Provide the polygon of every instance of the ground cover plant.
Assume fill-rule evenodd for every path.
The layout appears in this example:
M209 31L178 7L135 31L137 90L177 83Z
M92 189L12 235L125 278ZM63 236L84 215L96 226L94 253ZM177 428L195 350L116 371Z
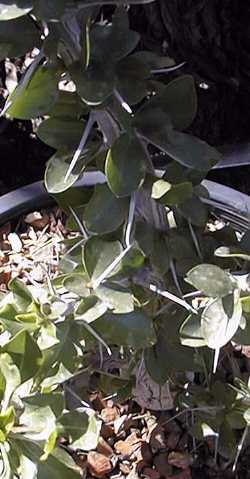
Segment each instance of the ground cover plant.
M168 75L173 66L173 60L139 49L140 35L129 28L128 5L147 2L107 2L113 7L105 14L105 1L36 1L0 2L1 58L20 56L35 48L35 58L14 91L7 100L2 114L12 118L33 120L37 136L56 151L46 165L45 185L68 217L67 227L78 234L64 242L64 255L59 255L58 274L53 278L48 269L44 286L27 285L14 278L9 284L9 293L2 296L0 311L1 328L0 389L1 398L0 437L2 478L78 477L79 472L73 459L60 444L65 439L72 450L95 450L102 424L94 412L66 382L83 372L88 376L87 390L93 380L96 388L106 394L113 394L118 402L134 396L153 409L174 409L177 415L191 413L190 435L200 443L212 435L215 463L220 455L232 470L236 469L240 452L246 440L250 421L249 404L250 393L247 370L237 360L238 348L249 344L250 299L248 277L250 254L249 232L236 231L228 224L215 229L208 207L208 192L201 183L220 156L213 147L186 132L196 116L197 102L195 82L191 76L178 74L174 79ZM146 381L159 386L159 397L143 397L142 384ZM166 170L156 171L153 158L160 153L168 159ZM67 392L80 400L80 406L73 410ZM169 390L166 401L161 404L161 390ZM75 185L78 179L84 180L80 186Z

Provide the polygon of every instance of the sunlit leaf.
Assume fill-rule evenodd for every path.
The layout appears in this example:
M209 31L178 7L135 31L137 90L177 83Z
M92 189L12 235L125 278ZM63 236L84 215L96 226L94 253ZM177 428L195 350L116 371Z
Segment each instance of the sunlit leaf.
M106 281L96 289L96 295L111 309L116 313L127 313L133 311L134 305L133 297L130 291L126 288L116 283L110 281Z
M56 101L58 92L57 88L58 74L54 68L46 66L40 66L34 73L27 85L23 85L21 82L7 100L12 104L7 110L8 115L13 118L24 119L30 119L45 115Z
M75 274L68 275L64 281L63 280L63 285L67 290L76 294L81 297L85 297L89 295L90 294L89 289L87 284L88 280L87 276L86 275L74 273Z
M64 414L58 419L57 424L58 431L66 438L70 441L70 446L76 449L89 450L93 450L97 447L101 425L101 423L96 417L94 411L90 409L87 409L83 411L72 411Z
M119 255L122 251L122 244L118 241L112 241L108 242L101 239L97 237L93 237L88 240L84 246L83 251L83 262L87 272L92 281L97 279L105 270ZM119 268L119 266L113 270L112 274L115 274Z
M158 180L153 184L152 191L152 198L159 200L162 204L167 205L173 205L181 203L192 196L193 188L191 182L185 182L173 185L164 180Z
M41 363L42 358L42 354L37 344L31 336L28 331L22 331L15 336L5 345L4 350L9 353L17 367L19 368L22 380L25 381L31 378L35 375L39 368Z
M15 2L12 0L6 0L1 2L0 3L0 21L7 20L9 20L20 17L27 14L28 13L32 10L33 6L33 2L30 0L16 0Z
M198 290L200 290L208 296L215 297L222 297L232 293L235 287L234 283L229 274L225 272L217 266L212 264L200 264L190 270L186 276L186 281L192 285Z
M196 348L206 346L206 342L202 336L201 327L201 319L200 315L192 314L186 318L180 329L180 336L181 342L183 345Z
M238 329L240 322L242 313L242 309L237 292L233 297L233 306L231 311L227 311L227 305L223 304L223 298L219 298L212 300L204 310L201 319L201 332L208 346L213 349L218 350L230 341Z

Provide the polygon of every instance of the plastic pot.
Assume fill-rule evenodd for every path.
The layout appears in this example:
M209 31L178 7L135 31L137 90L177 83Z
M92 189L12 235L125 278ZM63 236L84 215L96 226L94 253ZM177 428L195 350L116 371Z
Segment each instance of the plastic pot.
M209 199L202 200L211 207L211 210L221 218L230 223L233 227L239 231L244 231L250 228L250 197L236 190L212 181L205 180L203 184L208 190L210 195ZM0 199L0 225L15 219L24 214L37 210L51 206L56 202L46 191L42 181L27 186L23 187L4 195ZM92 187L96 184L105 182L105 175L100 172L87 172L78 184L80 186Z

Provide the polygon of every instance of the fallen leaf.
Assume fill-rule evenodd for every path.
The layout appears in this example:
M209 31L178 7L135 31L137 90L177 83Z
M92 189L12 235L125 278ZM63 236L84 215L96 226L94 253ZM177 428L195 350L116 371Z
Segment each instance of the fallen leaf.
M104 423L106 424L110 424L114 423L115 419L118 417L118 413L117 408L113 407L107 407L103 409L102 409L101 413L101 417Z
M247 358L250 358L250 346L243 346L241 349L241 353Z
M5 239L6 239L8 235L11 231L11 223L9 222L7 223L6 223L2 226L0 228L0 240Z
M158 425L156 425L156 426L151 433L149 443L154 454L162 450L165 450L166 448L166 439L163 427Z
M156 411L168 410L173 409L173 397L170 390L169 383L167 381L164 385L160 386L153 380L147 371L144 361L139 364L135 370L136 378L136 384L133 390L134 400L143 408L150 409Z
M141 452L142 460L147 464L152 465L153 457L152 451L150 445L146 442L142 442L141 447L140 454Z
M106 407L106 403L103 399L101 394L99 392L95 392L90 395L90 401L92 404L94 409L100 412Z
M48 214L41 214L41 212L35 212L28 214L24 219L24 221L28 224L32 225L34 228L38 229L42 229L47 226L50 222L50 218L49 218Z
M118 434L120 430L124 424L127 420L128 419L128 415L123 415L121 416L116 418L114 422L114 430L115 434Z
M23 248L22 242L19 237L16 233L10 233L7 238L10 244L11 248L14 253L18 253L22 251L22 246Z
M119 440L121 441L116 442L114 446L116 452L124 457L129 457L133 456L133 454L141 448L141 444L142 442L141 438L138 437L137 433L134 432L128 436L125 441Z
M108 457L112 456L114 452L113 451L112 447L101 437L100 436L99 441L96 450L101 454L102 454Z
M101 427L101 436L105 439L107 439L111 438L114 434L114 429L111 427L113 426L107 425L103 423Z
M95 477L100 478L102 478L112 470L112 466L110 460L104 455L97 452L92 451L88 453L87 460L87 464L89 472Z
M12 270L10 265L6 265L6 266L0 268L0 284L2 284L7 285L9 282L11 278Z
M179 442L180 438L180 434L179 434L175 432L171 432L170 434L166 434L166 445L168 449L173 450L176 448Z
M131 470L128 464L120 463L119 466L119 468L122 474L126 475L130 474Z
M189 467L187 466L190 466L192 462L192 458L189 453L175 452L171 452L168 457L168 463L178 468L185 469Z
M148 479L160 479L160 474L156 469L152 469L147 467L143 469L142 476Z
M191 471L190 468L188 468L179 473L175 475L169 476L168 479L192 479Z
M172 467L168 462L168 455L166 452L162 452L158 454L157 454L154 459L154 463L155 467L159 473L162 478L168 479L169 477L172 473Z

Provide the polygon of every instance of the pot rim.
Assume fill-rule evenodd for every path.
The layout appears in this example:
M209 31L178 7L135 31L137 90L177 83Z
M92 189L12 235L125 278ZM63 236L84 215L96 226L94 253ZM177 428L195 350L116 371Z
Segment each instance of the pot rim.
M237 190L213 181L205 180L201 184L209 191L210 198L201 198L203 202L210 206L212 210L222 218L240 231L244 231L250 228L250 196L247 195ZM43 181L39 181L12 191L0 197L0 225L12 220L22 215L36 210L54 205L55 201L53 197L46 191ZM93 187L94 185L106 182L106 177L101 171L91 171L85 173L83 177L75 185L80 186ZM157 173L159 177L163 175L159 169Z

